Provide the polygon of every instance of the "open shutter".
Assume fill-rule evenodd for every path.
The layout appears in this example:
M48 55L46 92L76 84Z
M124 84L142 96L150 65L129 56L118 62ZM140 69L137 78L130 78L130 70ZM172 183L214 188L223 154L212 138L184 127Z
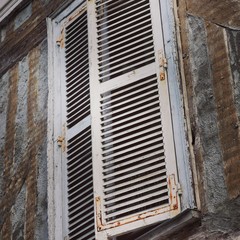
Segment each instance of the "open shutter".
M62 49L63 59L65 59L63 66L64 68L64 74L62 86L63 101L62 105L64 116L66 136L66 150L64 148L66 172L67 177L66 182L66 193L67 197L66 202L67 222L63 224L68 224L67 228L69 240L78 240L76 239L88 240L95 239L94 209L93 186L92 159L92 137L91 132L90 109L89 69L88 44L88 29L86 5L85 4L62 21L62 33L58 40L59 45Z
M94 180L97 239L106 239L106 236L114 236L152 223L170 218L179 213L180 207L176 186L177 182L177 175L168 90L167 77L165 73L166 62L164 58L164 51L159 2L158 0L141 0L137 1L131 0L93 0L88 2L90 58L90 91L92 124L93 176Z

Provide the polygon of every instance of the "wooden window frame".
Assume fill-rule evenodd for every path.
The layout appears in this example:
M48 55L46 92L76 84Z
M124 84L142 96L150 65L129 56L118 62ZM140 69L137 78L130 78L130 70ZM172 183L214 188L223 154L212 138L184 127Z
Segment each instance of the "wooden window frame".
M57 137L61 135L61 126L55 126L54 114L59 110L54 109L54 101L61 102L61 100L55 93L59 90L54 81L61 73L56 70L58 66L56 59L57 54L55 40L58 37L57 34L60 30L59 22L65 17L75 10L84 0L76 0L66 8L62 8L54 13L47 19L48 27L49 64L49 97L48 101L49 105L49 118L48 137L49 141L48 148L48 167L49 171L48 198L49 233L50 239L63 239L67 235L67 230L63 223L66 222L66 216L64 215L62 210L67 202L61 200L63 195L63 190L62 186L67 184L62 181L62 174L64 174L61 161L56 160L58 155L55 142L57 141ZM196 208L196 204L194 196L194 191L192 185L192 180L189 151L187 146L185 125L183 105L183 100L180 92L179 85L180 80L178 69L178 63L176 63L177 53L176 48L175 33L173 30L175 26L171 3L167 0L160 0L160 5L162 14L164 41L166 55L168 62L168 69L169 89L171 110L173 122L173 129L177 160L177 167L179 174L179 179L181 184L181 188L184 193L182 196L181 206L182 210Z

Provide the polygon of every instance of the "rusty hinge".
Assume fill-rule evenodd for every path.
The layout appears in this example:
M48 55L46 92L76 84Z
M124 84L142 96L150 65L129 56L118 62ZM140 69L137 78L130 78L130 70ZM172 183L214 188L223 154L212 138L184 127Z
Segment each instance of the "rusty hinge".
M57 144L60 148L61 146L61 148L64 153L65 149L65 138L62 136L58 136L57 139Z
M159 53L159 59L160 75L160 80L162 81L166 79L166 75L167 63L167 59L166 59L162 50L160 50Z
M177 197L178 191L178 186L176 184L175 175L173 174L168 177L169 194L170 206L171 210L179 209L178 208L178 195Z
M183 193L182 187L180 183L177 184L177 189L178 195L182 195Z
M104 229L103 226L102 220L101 205L100 197L99 196L95 198L96 210L96 214L97 222L96 220L97 226L97 230L100 231Z
M56 42L59 47L64 48L64 29L62 29L61 32L60 36L57 38Z

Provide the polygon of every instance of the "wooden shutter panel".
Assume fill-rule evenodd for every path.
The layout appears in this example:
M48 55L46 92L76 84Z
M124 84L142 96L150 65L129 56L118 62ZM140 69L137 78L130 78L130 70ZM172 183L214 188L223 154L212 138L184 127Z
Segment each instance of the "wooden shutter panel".
M138 1L126 0L97 0L88 2L90 57L90 83L91 111L93 123L92 128L92 136L94 179L95 201L97 232L97 239L106 239L106 236L114 236L176 215L180 210L176 187L177 181L176 161L175 157L168 90L167 77L163 69L165 63L160 11L158 0L142 0Z
M64 91L66 96L63 106L65 106L66 118L66 145L67 185L68 240L76 240L78 239L87 240L95 239L94 209L93 186L92 159L92 140L90 116L90 100L89 77L88 36L87 11L86 5L75 12L64 21L62 33L64 37L64 45L63 49L64 53L65 81L63 84Z

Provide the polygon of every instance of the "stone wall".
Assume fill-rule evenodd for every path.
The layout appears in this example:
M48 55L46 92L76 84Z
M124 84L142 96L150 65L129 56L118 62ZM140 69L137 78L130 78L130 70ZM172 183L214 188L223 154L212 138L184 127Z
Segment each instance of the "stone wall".
M47 192L47 121L48 111L47 107L48 91L48 57L47 34L46 18L61 1L46 1L38 0L34 1L24 0L9 16L0 23L0 120L0 224L0 240L43 239L48 239Z
M184 72L182 75L186 82L186 86L189 112L190 123L192 136L192 142L191 146L194 152L197 169L197 176L201 202L202 222L201 227L197 228L192 232L176 239L236 239L240 238L240 197L240 114L240 85L240 51L240 20L238 14L240 10L240 2L232 0L228 1L218 0L205 0L201 1L193 0L186 0L184 1L178 1L178 15L180 23L180 31L182 47L182 52L180 58L183 64Z

